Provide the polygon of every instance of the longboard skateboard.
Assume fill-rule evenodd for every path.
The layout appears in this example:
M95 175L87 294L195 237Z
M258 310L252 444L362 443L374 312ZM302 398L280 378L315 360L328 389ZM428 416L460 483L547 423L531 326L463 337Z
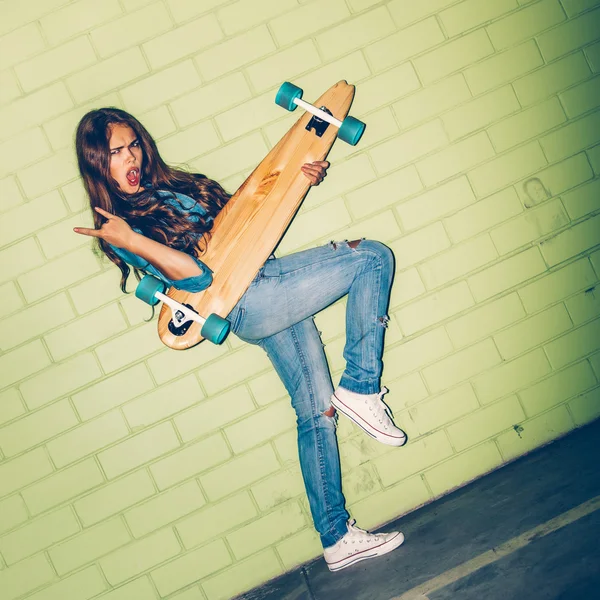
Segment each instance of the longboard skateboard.
M248 288L254 277L278 244L305 197L311 183L301 171L301 165L310 162L324 160L337 136L354 146L358 142L365 128L365 124L347 115L356 89L345 81L340 81L323 94L316 102L314 106L302 100L302 90L287 82L282 85L276 97L277 104L291 111L301 105L306 111L262 161L231 198L216 218L205 248L198 258L213 271L213 283L202 292L192 293L170 288L167 294L163 282L148 275L142 278L135 295L150 304L163 303L158 322L159 335L164 344L179 351L192 347L207 338L218 344L224 340L229 330L229 322L225 319Z

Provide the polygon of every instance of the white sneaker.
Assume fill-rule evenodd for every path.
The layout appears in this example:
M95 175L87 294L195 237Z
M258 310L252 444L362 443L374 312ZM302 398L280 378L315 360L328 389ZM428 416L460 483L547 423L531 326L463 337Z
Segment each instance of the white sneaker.
M355 526L355 519L347 523L348 532L334 546L324 549L324 557L330 571L337 571L361 561L377 557L392 551L401 545L404 540L404 535L398 532L371 534Z
M369 395L355 393L338 386L331 399L333 406L363 429L367 433L380 442L392 446L403 446L407 440L406 433L394 425L389 413L389 409L382 400L383 395L389 391L384 386L379 393Z

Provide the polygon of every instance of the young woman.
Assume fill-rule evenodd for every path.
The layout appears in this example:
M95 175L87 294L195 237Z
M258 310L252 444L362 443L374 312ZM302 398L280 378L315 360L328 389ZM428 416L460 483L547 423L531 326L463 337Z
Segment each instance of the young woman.
M380 442L401 447L407 440L405 433L394 425L381 398L387 389L380 390L383 345L394 260L390 250L379 242L358 240L334 243L281 258L269 258L228 317L236 336L265 350L290 395L297 419L300 464L315 527L320 535L328 568L334 571L393 550L404 541L402 533L370 534L356 527L345 509L335 428L335 408ZM189 291L200 291L210 283L210 271L201 263L201 249L206 242L215 217L230 197L219 184L200 174L192 174L165 165L150 134L133 116L119 109L109 108L88 112L78 125L76 139L78 164L94 215L95 229L75 228L76 233L96 237L101 249L122 271L121 287L124 292L130 268L158 276L170 286ZM347 333L344 355L347 364L339 385L334 392L321 340L312 316L347 294ZM324 161L304 165L302 170L314 186L324 179L329 164Z

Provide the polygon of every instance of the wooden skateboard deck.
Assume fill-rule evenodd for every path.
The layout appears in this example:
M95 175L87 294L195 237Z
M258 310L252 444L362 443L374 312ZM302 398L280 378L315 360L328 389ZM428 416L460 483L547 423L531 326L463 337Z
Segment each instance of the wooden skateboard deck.
M337 136L338 128L331 124L320 138L313 130L307 131L306 127L313 115L306 111L245 181L216 217L208 243L199 258L213 271L213 281L210 287L200 293L191 293L170 288L168 296L180 303L188 305L205 318L214 313L225 319L248 288L252 280L278 244L308 191L311 182L301 171L301 166L306 163L325 159ZM171 309L163 303L158 322L158 332L163 343L174 349L183 350L194 346L203 340L200 323L194 322L183 335L174 335L168 326L172 316ZM356 89L344 81L340 81L323 94L313 105L319 107L326 106L335 118L342 120L347 116Z

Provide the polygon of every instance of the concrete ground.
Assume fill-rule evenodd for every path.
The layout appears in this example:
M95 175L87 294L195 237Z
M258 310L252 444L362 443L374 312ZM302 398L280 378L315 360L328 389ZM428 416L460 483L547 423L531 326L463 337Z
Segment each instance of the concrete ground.
M484 477L459 490L388 525L383 530L401 529L407 540L398 550L379 558L365 561L336 573L330 573L321 558L243 595L243 600L511 600L519 598L530 600L593 600L600 596L600 421L591 424Z

